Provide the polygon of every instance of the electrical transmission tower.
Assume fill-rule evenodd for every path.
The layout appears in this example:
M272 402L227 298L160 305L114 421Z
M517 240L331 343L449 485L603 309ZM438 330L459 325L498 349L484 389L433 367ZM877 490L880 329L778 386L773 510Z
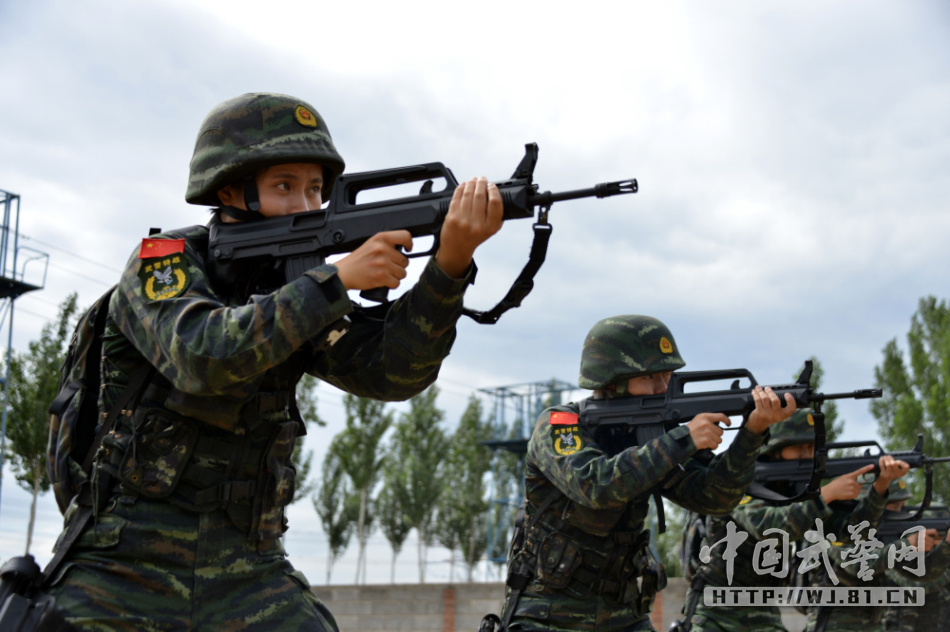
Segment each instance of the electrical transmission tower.
M483 443L493 449L492 464L492 490L489 507L487 548L486 557L491 563L505 564L508 546L516 513L523 499L524 461L528 439L538 416L545 408L563 403L566 395L579 389L576 385L553 379L548 381L519 384L478 390L491 398L492 439Z
M40 252L31 248L19 245L19 228L20 196L0 189L0 206L3 212L3 222L0 228L0 327L7 325L7 347L3 373L0 378L3 388L3 397L2 420L0 420L0 483L2 483L2 472L6 448L6 433L9 398L10 365L12 354L14 303L19 296L32 291L42 289L45 285L48 262L48 254ZM45 260L41 281L39 285L24 282L26 264L36 260Z

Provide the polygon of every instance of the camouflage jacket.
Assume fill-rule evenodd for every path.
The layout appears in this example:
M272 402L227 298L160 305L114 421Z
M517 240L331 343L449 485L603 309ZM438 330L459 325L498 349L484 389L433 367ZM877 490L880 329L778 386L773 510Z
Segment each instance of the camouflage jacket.
M744 496L735 510L727 516L709 516L706 521L706 536L702 545L715 547L709 563L700 565L699 570L708 586L771 586L788 585L792 575L791 571L795 558L791 557L795 543L802 541L806 531L815 529L818 519L822 520L824 533L843 533L848 525L866 520L873 524L879 520L885 506L885 498L872 489L857 502L835 502L830 506L819 497L786 505L776 505L770 501ZM754 560L755 549L761 542L775 540L778 553L785 542L789 547L781 559L786 571L775 567L761 568L756 572L752 563L762 564L763 560ZM737 531L749 535L736 549L732 581L728 582L726 575L726 560L716 552L723 548L729 522L735 522Z
M170 382L174 390L165 405L173 411L236 432L241 406L255 395L266 374L277 374L276 383L292 391L304 371L355 395L384 400L402 400L419 393L436 379L441 363L454 343L456 322L461 313L463 291L472 278L451 279L431 260L416 285L395 302L383 320L357 315L332 264L319 266L271 293L254 295L247 300L228 296L212 283L205 262L208 227L192 228L178 248L168 246L169 238L179 235L159 235L143 241L143 245L132 254L111 303L103 347L103 389L99 410L108 410L137 367L147 360ZM347 332L338 339L325 337L348 315L353 316ZM170 251L154 258L146 251L156 247Z
M726 514L736 506L753 477L755 458L764 438L741 427L727 450L714 456L708 466L693 458L697 450L684 424L642 446L627 449L610 457L578 420L578 405L570 404L546 410L541 414L528 444L525 479L526 498L531 505L537 508L554 489L564 497L552 506L563 521L588 533L603 536L614 530L633 531L643 528L650 494L656 491L685 508L705 514Z

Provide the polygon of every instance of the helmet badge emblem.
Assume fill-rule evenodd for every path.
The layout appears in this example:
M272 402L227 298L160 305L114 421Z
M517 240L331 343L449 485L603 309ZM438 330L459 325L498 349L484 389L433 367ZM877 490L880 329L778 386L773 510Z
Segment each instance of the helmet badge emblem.
M313 113L303 105L299 105L295 108L294 115L297 122L306 127L317 127L317 120Z
M673 352L673 348L668 338L664 336L660 341L660 349L662 353L666 354L670 354Z

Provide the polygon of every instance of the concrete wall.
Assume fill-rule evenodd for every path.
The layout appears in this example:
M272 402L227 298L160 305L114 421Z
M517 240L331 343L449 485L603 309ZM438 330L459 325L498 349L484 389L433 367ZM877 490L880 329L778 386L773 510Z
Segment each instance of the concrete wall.
M313 586L313 593L323 601L334 615L342 632L388 632L396 630L406 630L454 632L476 632L483 616L488 613L500 614L504 594L503 583L458 583L454 584L408 584L353 586ZM662 632L679 616L685 596L686 582L681 578L670 578L667 588L658 595L651 618L655 628ZM791 611L784 614L786 627L790 630L803 630L805 618Z

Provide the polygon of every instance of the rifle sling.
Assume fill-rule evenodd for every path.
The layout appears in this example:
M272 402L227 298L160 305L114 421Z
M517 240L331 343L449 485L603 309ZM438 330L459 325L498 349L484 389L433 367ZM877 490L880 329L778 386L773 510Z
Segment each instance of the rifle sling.
M463 307L463 313L480 324L493 324L497 322L503 313L513 308L520 306L522 301L530 292L533 288L533 278L544 262L551 233L553 228L550 224L543 220L537 223L533 224L534 236L528 260L526 264L504 298L490 310L482 312Z

